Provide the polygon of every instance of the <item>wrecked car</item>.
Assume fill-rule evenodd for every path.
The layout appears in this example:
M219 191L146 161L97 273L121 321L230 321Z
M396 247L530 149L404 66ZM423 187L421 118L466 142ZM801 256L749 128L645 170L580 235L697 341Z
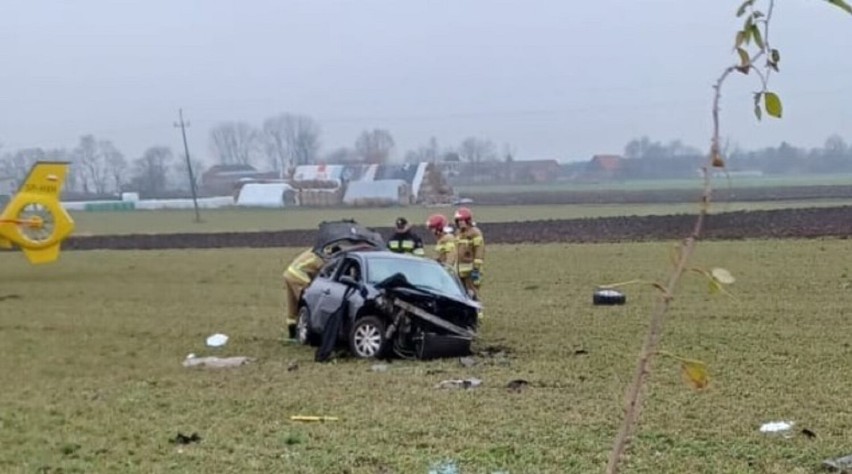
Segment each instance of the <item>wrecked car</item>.
M376 248L345 250L331 258L302 294L297 325L297 337L300 343L310 345L345 344L352 355L359 358L379 358L395 356L411 359L426 359L468 355L476 334L480 304L469 297L460 280L435 261L416 256L395 253Z
M379 233L350 219L349 220L327 221L320 222L313 247L314 252L321 255L332 256L338 252L353 249L366 249L370 248L377 249L384 248L386 244Z

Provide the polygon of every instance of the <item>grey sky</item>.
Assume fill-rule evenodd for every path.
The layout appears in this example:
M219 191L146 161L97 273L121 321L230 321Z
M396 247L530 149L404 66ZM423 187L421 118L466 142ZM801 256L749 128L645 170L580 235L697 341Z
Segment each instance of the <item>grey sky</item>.
M190 121L190 151L197 158L209 157L208 128L220 120L245 120L259 125L265 117L282 112L306 113L321 122L323 151L352 144L361 129L387 127L398 141L397 156L435 136L441 145L454 145L470 134L514 145L520 158L586 159L594 153L621 152L627 140L644 134L660 140L680 139L703 148L709 139L711 83L735 56L730 47L740 20L733 16L739 1L629 0L568 1L564 0L301 0L4 1L0 9L0 137L6 150L27 146L74 147L80 134L90 133L113 142L132 159L148 146L162 144L182 151L179 131L172 126L180 106ZM756 78L735 75L726 90L722 132L744 147L770 146L784 140L803 146L818 146L833 132L852 140L852 99L845 89L852 80L852 61L846 49L852 42L852 17L820 0L779 0L770 39L781 52L781 73L772 82L785 104L785 119L755 122L750 97Z

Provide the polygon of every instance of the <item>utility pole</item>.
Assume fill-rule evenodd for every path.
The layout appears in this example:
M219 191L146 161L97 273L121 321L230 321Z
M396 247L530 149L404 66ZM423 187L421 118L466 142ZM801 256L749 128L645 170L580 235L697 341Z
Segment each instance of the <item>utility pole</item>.
M190 126L189 122L184 122L182 113L182 109L179 109L179 114L180 122L174 124L175 127L179 127L181 128L185 152L186 162L188 170L191 190L194 204L195 216L195 222L200 223L201 222L197 200L196 191L196 187L189 153L185 131L185 127Z

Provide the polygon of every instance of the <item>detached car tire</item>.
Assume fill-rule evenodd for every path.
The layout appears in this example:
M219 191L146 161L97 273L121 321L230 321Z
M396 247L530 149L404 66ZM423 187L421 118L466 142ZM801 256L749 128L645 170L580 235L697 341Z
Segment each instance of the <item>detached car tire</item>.
M623 305L626 301L626 296L621 292L611 289L599 289L594 292L593 299L593 305Z
M296 338L299 343L304 345L317 346L320 342L318 336L311 330L309 322L310 322L310 312L306 305L299 308L297 320L296 331Z
M353 324L349 332L348 342L351 353L358 358L377 358L384 354L386 348L387 342L385 338L385 323L379 318L375 316L364 316L356 320Z

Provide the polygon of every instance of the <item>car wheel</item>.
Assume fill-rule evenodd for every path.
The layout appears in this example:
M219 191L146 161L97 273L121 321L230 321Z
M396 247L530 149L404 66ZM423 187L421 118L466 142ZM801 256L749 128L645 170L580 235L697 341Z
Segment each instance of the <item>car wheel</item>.
M599 289L593 293L593 305L623 305L626 301L626 296L621 292L611 289Z
M296 338L299 343L305 345L316 345L316 338L309 326L310 316L310 312L307 306L302 306L299 310L296 328Z
M357 358L376 358L383 354L386 344L384 333L385 331L385 325L381 319L375 316L365 316L356 320L349 331L349 342L350 350Z

